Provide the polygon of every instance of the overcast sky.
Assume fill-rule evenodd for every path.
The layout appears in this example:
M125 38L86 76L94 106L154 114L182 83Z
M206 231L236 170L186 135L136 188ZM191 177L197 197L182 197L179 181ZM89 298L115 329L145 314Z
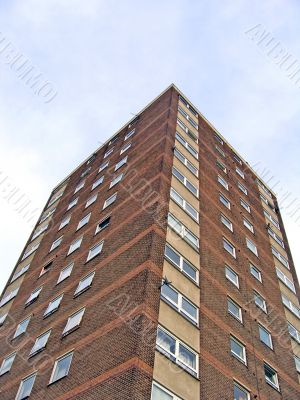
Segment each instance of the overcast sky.
M300 60L300 3L296 0L247 1L187 0L118 1L86 0L3 0L0 4L0 219L0 260L1 264L0 291L4 286L32 229L32 225L18 208L28 202L27 211L38 215L45 203L52 188L86 157L172 82L184 92L206 117L250 163L266 173L281 194L289 193L282 212L295 263L300 273L300 248L298 244L300 229L300 212L295 212L300 204L299 178L300 174L299 150L300 140L300 89L277 62L274 53L268 54L271 47L259 45L258 36L263 29L274 44L279 43L290 55L290 60ZM38 95L20 79L2 48L9 40L19 54L49 81L47 88L57 90L57 96L47 104L46 88ZM17 196L7 200L8 187L22 199L16 205Z

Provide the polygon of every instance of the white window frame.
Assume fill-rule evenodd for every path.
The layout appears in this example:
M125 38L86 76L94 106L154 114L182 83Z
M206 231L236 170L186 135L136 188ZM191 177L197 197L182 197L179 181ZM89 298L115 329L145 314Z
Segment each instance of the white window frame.
M221 169L226 175L227 173L227 168L224 163L223 163L218 159L217 158L216 165L219 169Z
M254 298L254 302L256 306L260 308L260 309L266 313L268 312L267 309L267 304L265 299L260 293L255 290L253 290ZM261 300L262 301L262 305L258 302L257 301L257 300Z
M245 392L243 393L247 396L247 400L250 400L250 392L242 385L236 381L234 381L234 387L238 388L240 391ZM239 399L234 399L237 400Z
M288 328L289 333L292 338L297 341L298 344L300 344L300 332L289 322L287 322ZM293 331L293 334L290 332Z
M104 240L101 241L91 247L89 250L86 262L87 262L93 259L100 254L101 254L103 248L104 242ZM96 249L98 248L97 252L94 255L93 252Z
M76 206L78 202L79 198L80 197L77 197L68 204L67 211Z
M168 243L167 242L165 246L165 250L164 254L166 259L173 265L177 268L186 276L190 279L197 284L199 283L199 272L196 267L195 267L185 258L180 254ZM173 252L177 255L179 259L179 263L175 261L167 254L167 247L169 248L171 252ZM188 273L186 269L184 267L186 263L188 267L188 269L193 269L195 273L195 277Z
M116 192L104 201L103 208L102 208L103 210L108 207L116 201L117 197L117 192Z
M287 259L273 246L271 246L271 250L273 255L289 270L290 270L289 263Z
M243 218L243 224L248 230L254 234L254 227L252 223L247 219L244 216Z
M121 159L115 166L114 171L116 171L124 165L126 164L128 159L128 154L127 156Z
M38 299L39 296L41 292L43 287L41 286L33 290L28 298L25 303L25 306L28 306Z
M220 192L219 193L219 200L226 208L231 209L231 203L229 199ZM221 198L224 200L223 202L221 199Z
M228 313L241 323L243 323L243 319L242 310L241 306L230 297L228 295L227 300L227 309ZM235 315L234 313L230 311L228 304L228 303L232 303L238 310L238 312L239 316Z
M112 148L106 151L106 153L105 153L103 158L105 159L106 158L112 153L113 153L114 149L114 147L112 147Z
M74 296L75 297L79 296L79 295L89 289L92 285L93 280L95 275L95 271L93 271L88 274L81 279L80 280L77 286L75 291ZM79 291L80 286L82 283L83 282L89 279L90 279L91 276L91 283L90 281L89 285L85 286L81 289Z
M37 374L35 371L34 373L33 373L26 377L21 380L18 390L15 400L21 400L26 399L30 396L32 389L34 385ZM22 396L23 397L20 397L23 385L25 384L23 383L30 379L31 379L33 378L29 393L25 393L28 395L26 397Z
M197 131L198 129L198 123L183 109L179 104L178 107L178 111Z
M170 212L168 215L168 226L174 231L183 239L189 243L192 247L199 249L199 238L193 233L181 222L172 214ZM173 219L174 224L170 223ZM190 239L192 236L193 240Z
M251 208L249 204L244 200L241 198L240 199L240 204L247 212L251 214Z
M296 294L296 290L295 287L294 282L289 279L277 266L276 268L276 272L277 276L280 280L283 283L294 293Z
M258 257L258 250L256 245L252 240L247 237L246 238L246 245L249 250L255 255Z
M91 188L91 191L95 190L94 189L102 184L104 180L104 175L100 176L102 177L97 178L97 179L93 184Z
M14 282L17 279L25 273L26 273L30 266L30 263L26 264L19 270L14 273L11 279L10 283Z
M236 249L234 245L227 239L224 236L223 238L223 247L232 257L236 258ZM229 251L229 249L225 247L225 243L230 247L232 248L232 251Z
M229 190L229 186L227 182L222 176L218 174L217 179L219 184L220 184L227 190Z
M181 314L189 320L196 325L198 325L199 319L199 308L194 304L185 296L180 293L173 285L167 285L163 283L161 287L161 298L171 305ZM187 312L185 310L183 306L182 305L183 301L185 301L190 304L190 305L196 309L196 318L195 318ZM170 287L177 295L177 302L170 298L166 295L163 292L165 286Z
M199 214L197 210L188 202L172 187L171 186L170 195L171 199L177 204L192 218L197 222L199 222ZM179 198L180 200L177 199Z
M220 219L223 225L232 232L233 232L233 225L231 221L223 214L221 213L220 215Z
M64 217L59 226L58 231L62 229L63 228L68 225L71 219L71 215L72 214L68 215L65 217Z
M258 324L258 328L260 341L273 350L273 342L271 333L262 325L259 322ZM261 333L261 331L264 331L267 335L269 339L269 344L262 340Z
M165 393L170 397L172 397L172 400L182 400L182 399L175 395L164 387L157 383L158 382L153 381L152 385L151 400L156 400L153 396L154 391L153 390L154 386L155 386L160 390Z
M283 239L278 235L269 227L268 228L268 233L284 250L285 248L285 247Z
M199 196L199 191L197 187L180 171L175 167L173 165L172 171L172 175L188 189L190 193L191 193L196 197L198 198ZM182 179L177 176L180 175L182 176Z
M44 350L46 346L48 341L51 334L51 329L50 329L45 332L41 334L36 338L35 342L32 347L29 354L29 357L31 357L39 353ZM42 346L37 344L41 341L42 342Z
M67 376L68 376L72 362L73 357L74 353L72 352L70 352L56 359L54 364L50 379L49 384L51 383L51 384L60 380ZM68 357L69 357L70 357L70 362L69 364L65 375L59 378L54 380L54 378L56 371L58 365L60 361Z
M31 315L24 319L18 324L14 334L13 339L17 338L18 337L24 333L25 333L27 329L31 319ZM23 324L25 324L25 328L22 327Z
M103 219L102 218L99 222L96 227L95 234L95 235L97 234L110 225L110 221L111 215L110 213L109 215L106 215ZM100 224L101 224L107 220L109 220L108 224L101 228L100 229Z
M169 350L160 345L156 342L156 348L159 352L161 350L165 355L170 357L177 365L181 367L185 370L189 372L194 376L198 377L199 363L199 355L193 350L188 346L168 331L159 325L157 329L158 331L160 330L165 334L170 337L175 341L175 353L170 353ZM180 346L184 347L186 349L192 354L195 356L196 365L196 369L195 369L186 363L181 359L180 358L179 348Z
M250 274L257 280L262 283L262 276L261 272L254 264L250 262L249 265ZM252 271L253 269L257 271L257 277Z
M5 293L5 294L2 298L0 302L0 307L4 306L6 304L16 297L18 293L19 289L19 287L13 289L9 292Z
M129 138L134 135L135 131L135 128L133 129L126 134L124 140L125 141Z
M15 351L14 353L12 353L7 356L5 356L1 364L0 369L0 376L1 376L9 372L11 369L13 365L15 358L17 354ZM7 364L9 365L4 365Z
M62 333L62 335L63 337L69 334L75 330L76 329L80 327L84 314L86 309L85 308L81 308L81 309L73 313L69 316L66 324ZM75 318L73 317L77 317L79 314L79 319L75 321L78 322L75 324L71 321ZM71 324L71 328L70 326Z
M122 147L120 151L120 155L121 155L125 152L132 146L132 142L128 142L125 146Z
M63 293L57 296L49 302L47 307L43 315L43 318L45 318L51 315L59 309L64 294ZM57 305L53 308L53 304L56 303L57 301Z
M245 174L244 173L240 168L236 167L236 173L243 179L245 179Z
M247 365L247 359L246 350L246 346L239 340L235 337L231 335L230 336L230 347L231 355L238 359L241 362L246 365ZM243 356L241 357L232 349L231 344L232 341L236 343L236 344L242 348Z
M110 161L109 160L107 161L100 166L98 172L102 172L103 170L109 166Z
M230 281L232 284L238 288L239 288L239 276L232 268L225 264L225 275L226 279ZM233 280L230 275L227 274L227 271L231 273L236 276L236 281Z
M199 154L197 150L191 145L176 131L176 135L175 137L180 144L187 149L187 150L192 156L198 160L199 156Z
M300 311L299 307L294 304L288 297L281 293L282 301L285 307L289 309L289 311L295 315L299 320L300 318Z
M89 197L86 203L85 208L87 208L97 200L98 194L99 193L95 193L95 194Z
M248 195L248 191L246 187L239 182L238 183L238 188L246 195Z
M85 180L84 180L80 182L76 187L74 191L74 195L75 194L84 187L85 184Z
M196 135L189 129L181 119L177 118L177 123L180 128L196 143L198 143L198 139Z
M190 172L195 176L197 177L199 176L199 172L197 167L191 162L175 147L174 151L174 155L181 163L185 165Z
M25 260L28 257L35 252L38 248L40 244L40 241L39 243L32 245L26 248L26 249L22 257L21 261Z
M215 145L215 147L219 154L221 154L225 159L225 156L226 158L225 153L219 146Z
M81 245L83 238L83 236L80 237L76 239L70 244L69 249L67 255L67 256L71 254L75 251L79 249Z
M63 238L63 235L61 236L54 241L53 242L50 248L49 252L53 251L54 250L60 246L62 242Z
M74 263L71 263L65 267L61 270L56 284L58 284L62 282L70 276L72 272L74 265ZM63 276L66 270L67 272L68 270L68 276L67 274L64 278Z
M271 223L279 230L280 230L280 225L277 219L274 218L269 212L264 209L264 211L263 209L264 214Z
M124 173L122 173L120 174L113 178L113 179L110 184L109 188L111 188L121 181L123 179L124 175Z
M222 146L224 143L224 142L222 138L217 134L215 132L214 137Z
M264 362L264 374L266 368L270 368L268 369L275 373L274 375L275 379L275 383L268 379L266 375L265 373L265 377L265 381L271 386L277 390L280 391L279 384L278 374L276 370L268 364L269 363Z
M91 216L91 211L90 213L84 216L79 222L77 226L76 231L77 231L87 224L88 224L89 221Z

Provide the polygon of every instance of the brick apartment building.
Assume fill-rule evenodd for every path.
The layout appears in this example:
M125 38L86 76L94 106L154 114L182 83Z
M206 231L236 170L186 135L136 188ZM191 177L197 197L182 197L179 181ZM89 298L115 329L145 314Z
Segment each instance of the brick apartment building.
M3 292L0 305L0 399L65 400L251 400L300 400L300 289L275 195L216 130L175 86L171 85L55 188Z

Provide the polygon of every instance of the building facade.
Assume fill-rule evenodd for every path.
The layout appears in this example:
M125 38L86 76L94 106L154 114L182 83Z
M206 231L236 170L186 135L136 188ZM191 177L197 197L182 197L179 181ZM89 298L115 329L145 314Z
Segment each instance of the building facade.
M0 400L44 399L109 400L251 400L298 400L300 396L300 289L275 195L228 143L175 86L171 85L54 189L44 210L16 265L1 297L0 310Z

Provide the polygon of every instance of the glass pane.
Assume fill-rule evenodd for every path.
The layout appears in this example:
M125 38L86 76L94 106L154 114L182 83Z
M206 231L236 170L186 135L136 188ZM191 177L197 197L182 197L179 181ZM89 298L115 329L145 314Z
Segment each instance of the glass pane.
M169 335L160 329L158 329L157 338L157 344L170 353L174 355L175 355L175 348L176 344L175 339L174 339Z
M178 305L178 293L173 289L169 286L165 284L163 286L162 284L161 291L162 295L169 300L177 305Z
M239 307L232 302L233 301L228 300L228 311L239 319L240 319L240 316Z
M196 282L197 277L197 273L196 271L187 261L183 260L183 271L188 275L194 279Z
M196 369L196 355L190 351L184 346L180 343L179 344L179 354L178 358L183 362L189 366L194 369Z
M196 210L191 206L187 203L186 202L186 207L185 207L187 212L191 215L197 220L198 218L198 214Z
M165 255L169 258L178 266L180 266L180 257L172 248L167 245L165 248Z
M170 395L154 384L153 387L152 396L152 400L173 400L173 396Z
M179 204L183 207L184 203L184 202L181 196L176 192L172 189L171 192L171 197Z
M57 381L57 380L62 378L67 375L69 370L72 358L72 354L71 354L57 361L55 368L55 370L52 378L52 382Z
M270 347L272 347L271 343L271 339L270 335L266 330L259 326L259 332L261 341Z
M197 320L197 308L184 298L182 298L182 309L195 320Z
M235 384L234 387L234 400L248 400L249 397L247 391L243 389Z
M238 356L239 358L244 359L244 355L243 346L233 339L231 339L231 349L232 353Z
M32 375L34 376L29 377L22 381L20 387L16 400L21 400L27 398L31 393L32 389L35 379L36 375Z

